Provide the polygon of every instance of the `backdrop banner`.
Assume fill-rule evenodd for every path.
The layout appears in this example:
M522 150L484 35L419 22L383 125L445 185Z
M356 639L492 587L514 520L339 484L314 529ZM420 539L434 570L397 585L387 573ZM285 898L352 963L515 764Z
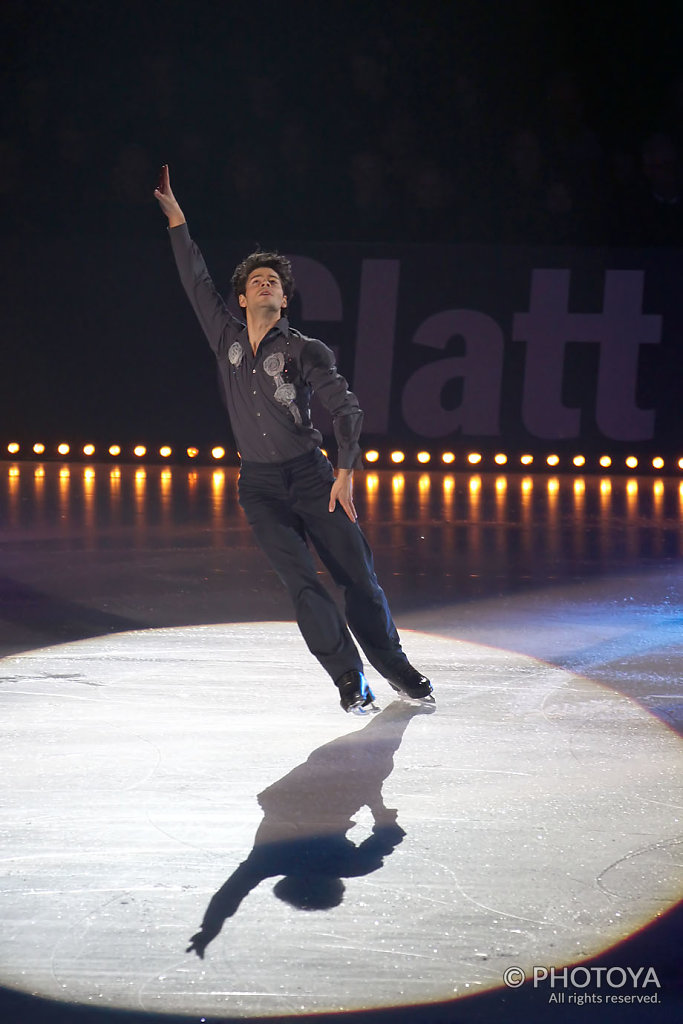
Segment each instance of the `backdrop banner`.
M597 450L677 451L682 439L683 252L679 250L614 250L465 246L322 244L285 242L279 247L293 258L298 291L290 308L291 324L331 345L365 412L365 440L391 439L406 445L468 445ZM3 435L163 441L185 445L231 441L217 392L214 362L178 281L166 238L156 240L5 240L0 321L4 358L1 390ZM249 242L198 239L218 288L228 299L231 268L251 247Z

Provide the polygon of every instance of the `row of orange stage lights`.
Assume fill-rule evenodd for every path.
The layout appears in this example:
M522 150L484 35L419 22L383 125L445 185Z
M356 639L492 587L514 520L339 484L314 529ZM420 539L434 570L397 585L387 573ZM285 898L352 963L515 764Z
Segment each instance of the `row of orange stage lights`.
M376 449L367 449L362 456L366 464L375 467L387 466L445 468L450 468L457 464L465 468L480 469L505 467L510 470L520 467L563 469L568 471L635 470L648 471L683 470L683 457L651 455L570 455L526 453L512 455L502 452L465 451L458 453L448 450L436 452L426 450L409 453L399 449L380 451ZM26 447L15 441L7 444L4 449L9 457L88 458L107 457L115 459L154 460L172 461L179 457L202 462L237 462L237 452L228 452L223 446L215 446L204 453L195 446L177 450L167 445L156 447L140 444L124 449L121 445L97 446L91 443L76 445L63 442L51 447L40 441Z

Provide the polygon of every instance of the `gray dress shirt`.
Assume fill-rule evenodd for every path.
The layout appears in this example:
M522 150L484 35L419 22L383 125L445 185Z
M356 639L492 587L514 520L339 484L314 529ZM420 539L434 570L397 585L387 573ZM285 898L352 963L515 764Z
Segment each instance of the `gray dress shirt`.
M253 354L245 324L234 317L213 284L201 252L190 237L187 224L168 230L182 284L217 360L223 393L240 456L246 462L281 463L313 450L322 443L322 435L311 422L310 402L313 391L331 415L338 452L338 468L351 469L358 464L361 454L359 443L363 415L357 399L336 369L333 352L319 340L306 337L290 327L286 317L282 317Z

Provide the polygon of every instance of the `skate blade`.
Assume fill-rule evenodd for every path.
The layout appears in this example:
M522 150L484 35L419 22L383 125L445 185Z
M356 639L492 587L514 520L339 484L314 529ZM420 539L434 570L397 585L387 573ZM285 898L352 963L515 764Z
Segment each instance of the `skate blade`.
M373 702L375 701L371 701L368 703L357 705L349 709L349 713L361 716L372 714L379 712L382 709Z
M431 693L422 697L414 697L401 691L396 691L396 697L414 706L420 706L434 710L436 709L436 701L434 695Z

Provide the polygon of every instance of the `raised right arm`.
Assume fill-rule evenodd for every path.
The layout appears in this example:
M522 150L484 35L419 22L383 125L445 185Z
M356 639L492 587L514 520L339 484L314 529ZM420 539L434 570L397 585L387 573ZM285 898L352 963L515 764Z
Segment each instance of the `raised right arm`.
M225 302L214 285L201 252L190 237L184 214L171 189L168 165L164 165L154 195L168 220L169 235L181 282L212 349L217 355L227 351L237 332L242 330L243 326L230 312Z
M170 177L168 165L164 164L161 170L158 184L154 192L155 197L158 201L161 209L168 219L170 229L186 223L185 217L173 193L170 183Z

